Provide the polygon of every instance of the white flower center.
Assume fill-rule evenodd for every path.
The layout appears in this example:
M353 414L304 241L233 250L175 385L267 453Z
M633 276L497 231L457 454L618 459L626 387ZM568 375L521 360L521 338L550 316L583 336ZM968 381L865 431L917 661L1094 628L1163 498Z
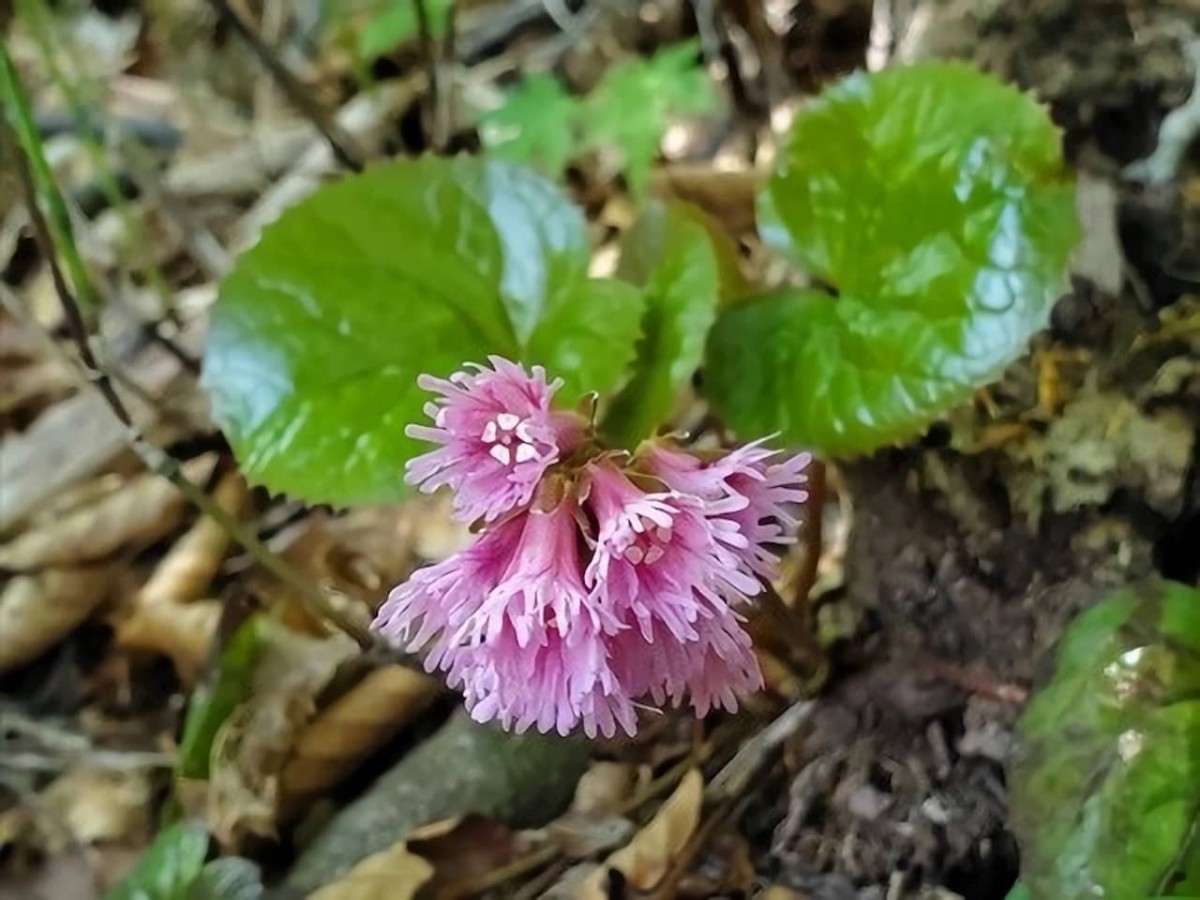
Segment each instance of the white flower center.
M509 466L544 458L545 452L538 447L535 439L530 430L529 422L512 413L500 413L486 424L481 434L481 440L486 444L491 445L488 454L502 465Z
M657 525L643 521L644 528L631 535L631 541L621 554L626 561L633 565L652 565L662 558L673 537L673 530L671 526Z

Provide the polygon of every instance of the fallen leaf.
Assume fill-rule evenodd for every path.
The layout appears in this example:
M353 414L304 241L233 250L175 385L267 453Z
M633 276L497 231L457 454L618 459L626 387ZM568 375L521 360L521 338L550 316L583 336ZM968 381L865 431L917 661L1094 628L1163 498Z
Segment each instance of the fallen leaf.
M13 368L4 374L4 378L0 385L0 415L10 416L29 407L34 407L25 413L30 418L35 417L38 410L68 392L75 382L69 369L56 359L49 359Z
M617 812L639 785L638 769L631 764L608 761L598 761L593 763L579 780L571 808L573 812L584 814L600 814Z
M92 768L84 765L68 771L54 781L41 796L70 831L75 840L82 844L105 842L126 842L141 836L148 827L152 792L145 770L119 771Z
M101 559L120 549L145 546L171 532L182 520L187 504L181 493L167 480L153 473L144 473L130 479L121 489L104 495L96 504L79 508L60 519L29 530L0 548L0 568L23 570L44 566L78 564ZM185 474L195 480L212 467L214 461L211 456L192 461L184 467Z
M116 626L115 645L124 650L137 650L169 656L183 684L192 684L207 661L222 613L222 604L214 599L185 604L150 604L142 606Z
M132 611L116 624L116 645L124 649L160 653L170 657L182 682L192 684L208 660L221 615L221 604L213 600L197 601L204 593L215 576L230 542L229 534L210 516L201 516L188 532L175 543L137 595ZM227 514L238 518L248 498L248 487L238 473L230 473L220 480L211 498Z
M224 554L230 542L230 535L210 516L203 516L175 544L163 559L139 593L137 600L138 605L161 603L185 603L201 598L219 569ZM248 496L246 483L240 474L233 472L223 477L213 492L211 499L224 512L235 518L239 518Z
M389 740L428 707L441 691L440 682L428 676L404 667L393 665L373 670L362 681L320 713L300 734L282 775L285 817L306 805L311 798L338 783L369 755Z
M368 857L359 863L340 879L308 895L308 900L410 900L416 896L418 890L433 878L435 871L431 863L408 850L406 842L401 841L389 849Z
M103 566L83 569L52 569L37 575L17 575L9 581L0 595L0 673L31 661L51 647L86 619L105 600L111 589L111 568Z
M409 834L406 841L409 851L428 861L434 867L434 875L422 894L449 897L467 896L480 892L472 886L512 861L517 852L517 839L512 829L502 823L480 815L468 815L424 826Z
M629 819L612 813L590 814L569 812L547 826L541 832L558 847L569 858L579 860L593 858L599 854L625 844L636 828Z
M291 755L298 735L312 721L317 709L316 698L342 663L358 654L358 646L343 634L321 639L298 634L270 621L263 623L261 654L255 668L250 699L235 710L222 726L213 744L211 776L208 787L207 816L211 830L225 848L237 848L247 836L274 837L278 820L283 766Z
M685 847L699 824L704 791L704 781L698 770L692 769L684 776L680 784L655 815L633 838L629 844L614 853L595 871L584 880L576 896L580 900L605 900L609 895L609 880L612 869L620 872L629 888L635 891L650 891L656 886Z

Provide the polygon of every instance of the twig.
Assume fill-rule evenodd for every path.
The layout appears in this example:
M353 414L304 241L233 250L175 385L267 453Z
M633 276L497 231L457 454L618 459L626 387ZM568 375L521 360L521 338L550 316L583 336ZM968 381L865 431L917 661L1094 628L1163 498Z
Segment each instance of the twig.
M1165 117L1160 125L1156 147L1150 156L1133 162L1126 167L1123 174L1128 178L1145 181L1151 184L1163 184L1172 180L1178 172L1188 149L1200 134L1200 37L1190 34L1184 42L1184 50L1195 71L1194 85L1188 100Z
M455 91L452 84L449 90L441 90L438 96L439 102L434 106L432 139L435 147L442 151L447 150L451 137L455 119L454 112ZM452 1L445 13L444 33L438 58L439 77L450 70L456 59L456 30L458 26L457 5Z
M710 802L723 799L734 799L746 790L756 774L761 770L769 756L805 723L816 709L816 701L803 700L792 705L740 747L732 759L713 777L705 791L706 797Z
M265 568L297 591L299 596L319 617L334 624L367 649L374 643L369 633L338 610L305 578L263 544L253 532L223 510L184 475L177 462L159 447L149 442L138 430L127 407L93 353L88 329L77 302L59 266L53 237L37 202L37 189L26 153L4 121L0 126L3 138L12 148L17 173L25 193L36 241L47 261L59 300L87 380L99 393L126 430L129 442L148 468L170 481L193 504L212 519Z
M467 897L482 894L520 876L533 871L553 861L560 854L560 848L552 842L508 863L474 877L454 882L446 886L442 896Z
M309 94L307 90L254 31L232 8L226 0L209 0L210 5L222 20L245 41L261 64L266 68L288 98L313 124L328 143L335 157L347 168L355 172L363 171L363 164L358 155L350 150L348 139Z
M431 21L426 0L411 0L415 8L418 25L418 40L422 61L427 73L428 83L428 130L431 143L435 150L443 150L445 145L438 140L443 136L439 135L438 122L442 91L441 80Z

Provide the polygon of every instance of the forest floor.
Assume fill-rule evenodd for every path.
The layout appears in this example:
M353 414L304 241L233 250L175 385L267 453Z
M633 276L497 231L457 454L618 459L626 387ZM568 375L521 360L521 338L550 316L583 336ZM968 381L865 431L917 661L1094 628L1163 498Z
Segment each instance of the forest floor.
M0 352L0 898L98 898L126 873L163 823L184 814L206 823L216 853L259 863L274 896L348 900L415 896L755 896L817 900L1004 900L1020 864L1006 809L1004 764L1013 751L1013 726L1067 622L1109 590L1157 574L1192 584L1200 578L1200 168L1164 118L1190 107L1190 134L1200 128L1200 36L1188 29L1187 4L1124 0L803 0L771 2L534 2L461 2L446 41L405 33L360 59L370 14L321 12L332 4L244 0L228 5L293 82L286 86L211 2L133 3L59 3L42 21L12 20L5 34L68 200L83 260L105 300L97 341L145 440L169 450L189 477L360 625L415 566L448 556L468 539L438 499L344 512L275 498L244 483L197 384L207 313L230 263L280 212L344 170L315 123L330 124L366 159L479 149L472 108L526 71L552 69L582 93L615 61L698 35L724 99L721 113L668 137L650 180L655 194L695 202L727 226L747 270L767 264L753 233L753 189L772 154L774 128L804 98L854 68L938 57L964 58L1037 94L1063 129L1067 158L1078 173L1083 243L1049 329L1004 377L911 445L828 466L819 542L801 542L785 563L785 581L817 564L803 618L820 638L819 657L757 620L768 689L735 715L659 717L635 739L590 742L506 738L468 725L440 684L325 627L297 594L147 467L106 402L80 375L50 269L37 244L10 155L0 174L0 247L4 268ZM600 257L631 223L631 202L611 161L596 153L571 165L567 185L587 211ZM209 710L241 673L245 696L227 720L183 726L187 708ZM601 861L631 841L641 854L622 883L603 886ZM251 655L233 638L253 615L264 621ZM375 875L352 867L379 850Z

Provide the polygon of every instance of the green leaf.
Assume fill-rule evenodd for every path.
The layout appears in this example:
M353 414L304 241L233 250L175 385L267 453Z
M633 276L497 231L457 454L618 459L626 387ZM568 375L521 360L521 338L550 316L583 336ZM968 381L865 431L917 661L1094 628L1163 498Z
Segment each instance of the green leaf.
M260 867L248 859L237 857L226 857L214 860L204 867L188 892L186 900L259 900L264 894Z
M1067 262L1078 235L1072 188L1064 172L1057 131L1041 107L1016 90L958 63L934 63L849 77L810 104L797 119L777 170L759 201L762 234L834 291L785 290L728 311L714 329L707 371L710 397L730 425L747 436L782 431L785 440L836 455L862 453L912 435L993 378L1025 349L1030 336L1045 325L1050 308L1064 286Z
M627 178L632 189L638 191L644 185L664 134L674 118L711 113L717 106L716 92L711 78L698 61L699 41L687 41L660 51L649 59L636 59L609 69L587 98L581 123L585 144L592 147L614 145L622 151Z
M416 9L416 0L390 0L380 11L359 33L358 54L361 59L371 60L392 52L399 45L418 35L419 25ZM425 0L430 20L430 31L434 37L440 37L444 34L451 0Z
M575 124L581 102L565 91L558 80L550 74L529 75L507 94L502 105L481 118L479 126L480 137L488 152L495 157L532 165L550 176L558 176L576 151Z
M187 778L208 779L210 772L211 749L217 732L235 708L250 696L254 670L262 651L263 641L259 617L253 617L240 626L221 655L215 682L195 689L190 699L180 747L177 771L180 776Z
M222 284L211 322L203 376L215 413L249 478L309 500L337 503L386 502L404 496L403 464L429 447L404 435L405 426L422 419L428 395L415 384L419 373L445 376L492 353L543 364L569 380L573 395L616 388L632 355L641 300L625 286L586 278L590 254L584 218L550 182L506 163L470 158L428 158L382 166L323 188L265 231L259 244L243 255Z
M1022 881L1029 900L1082 900L1095 897L1134 898L1172 895L1177 878L1191 878L1200 830L1200 591L1172 582L1155 582L1141 589L1118 592L1078 618L1062 639L1054 678L1032 699L1018 726L1019 744L1009 771L1011 823L1022 845Z
M200 874L208 848L209 838L203 826L195 822L180 822L161 831L150 846L144 851L131 872L105 895L105 900L188 900L188 891Z
M603 428L619 442L629 446L650 435L675 409L679 394L699 368L708 332L715 318L719 298L720 270L707 229L684 204L667 205L656 201L650 204L623 240L618 275L644 288L647 305L642 327L643 334L632 379L612 403Z
M642 292L622 282L609 279L586 280L581 276L578 282L564 286L564 290L553 295L542 319L533 333L521 358L529 363L545 365L549 375L562 378L565 384L556 401L570 406L590 391L606 391L617 386L623 381L635 355L645 301Z

